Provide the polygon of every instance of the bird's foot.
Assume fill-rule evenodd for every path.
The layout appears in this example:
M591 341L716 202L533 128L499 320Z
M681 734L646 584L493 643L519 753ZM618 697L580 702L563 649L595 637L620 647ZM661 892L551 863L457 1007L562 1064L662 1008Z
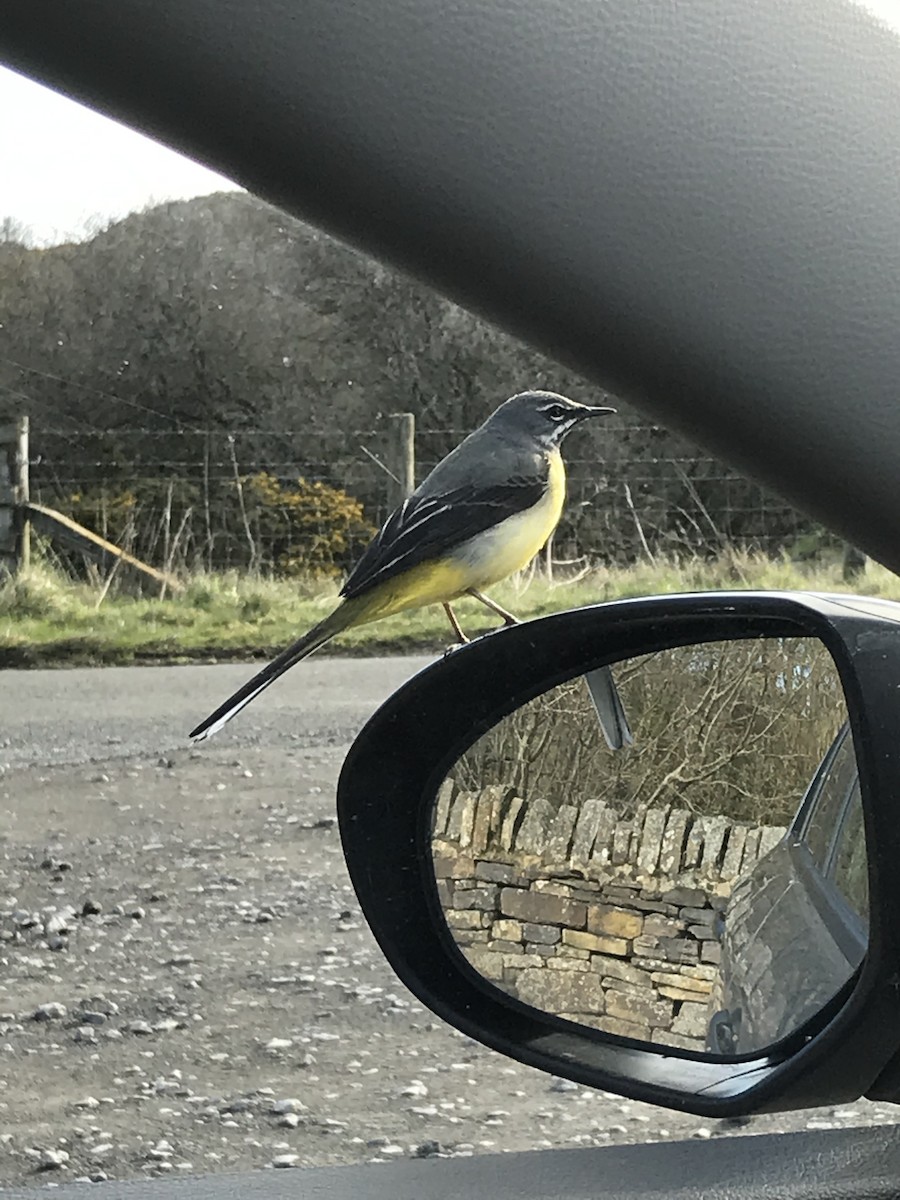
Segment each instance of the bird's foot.
M445 658L460 650L466 645L470 644L470 639L466 639L466 641L453 643L446 647L443 652L443 657Z

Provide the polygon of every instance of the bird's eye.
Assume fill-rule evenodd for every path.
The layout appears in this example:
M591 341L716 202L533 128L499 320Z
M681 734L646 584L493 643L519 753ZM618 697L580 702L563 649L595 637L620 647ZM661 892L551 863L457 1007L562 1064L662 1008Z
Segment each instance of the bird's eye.
M560 405L554 405L549 407L545 410L550 419L555 422L560 422L566 419L567 413L564 407Z

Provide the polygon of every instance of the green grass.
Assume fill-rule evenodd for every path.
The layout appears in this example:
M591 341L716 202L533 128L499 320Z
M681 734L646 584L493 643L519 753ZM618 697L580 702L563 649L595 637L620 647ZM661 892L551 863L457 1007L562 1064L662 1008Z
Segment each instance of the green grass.
M213 661L271 656L330 611L336 599L337 587L314 588L297 582L246 578L233 574L192 576L181 594L162 600L101 592L99 588L69 581L46 566L0 585L0 667L146 662ZM524 619L595 602L643 595L722 588L805 589L845 592L838 563L800 563L732 553L718 560L668 561L622 568L601 568L576 583L550 585L539 577L526 585L512 581L492 591L493 597ZM442 609L431 607L350 631L330 645L327 652L350 654L401 653L444 648L451 638ZM900 599L900 578L872 563L853 588L856 593ZM465 599L456 606L464 628L473 635L497 626L497 619L472 600Z

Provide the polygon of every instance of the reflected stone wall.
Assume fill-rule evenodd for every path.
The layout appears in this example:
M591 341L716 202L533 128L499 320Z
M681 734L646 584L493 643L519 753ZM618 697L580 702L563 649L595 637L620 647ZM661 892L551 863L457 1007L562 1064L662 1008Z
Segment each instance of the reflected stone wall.
M507 992L536 1007L619 1035L696 1050L702 1049L719 952L716 925L736 880L784 836L785 828L747 826L722 817L696 817L685 810L649 808L626 820L598 800L556 810L540 799L527 802L510 789L494 786L477 793L459 791L450 779L442 787L435 810L433 852L440 898L453 936L472 966Z

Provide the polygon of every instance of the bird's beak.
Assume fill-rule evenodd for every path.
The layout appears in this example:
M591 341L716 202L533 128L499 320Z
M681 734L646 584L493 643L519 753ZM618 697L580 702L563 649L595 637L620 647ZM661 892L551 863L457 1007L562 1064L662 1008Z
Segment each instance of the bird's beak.
M594 406L579 406L578 419L615 414L617 411L614 407Z

